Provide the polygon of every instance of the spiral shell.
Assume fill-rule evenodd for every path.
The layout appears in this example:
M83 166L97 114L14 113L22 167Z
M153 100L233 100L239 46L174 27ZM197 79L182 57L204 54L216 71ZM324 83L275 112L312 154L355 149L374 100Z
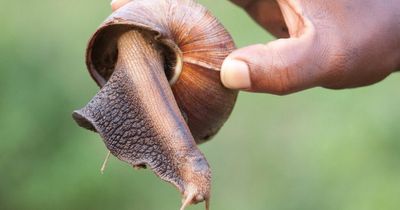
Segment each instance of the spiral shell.
M86 61L90 74L99 86L103 86L113 73L118 55L117 42L120 36L125 32L131 30L138 30L153 40L155 45L160 48L165 59L165 72L170 82L175 99L183 115L196 142L201 143L215 135L230 115L237 97L237 91L225 89L220 81L219 71L225 57L235 49L231 36L211 13L202 6L191 0L135 0L115 12L103 23L90 40L87 50Z

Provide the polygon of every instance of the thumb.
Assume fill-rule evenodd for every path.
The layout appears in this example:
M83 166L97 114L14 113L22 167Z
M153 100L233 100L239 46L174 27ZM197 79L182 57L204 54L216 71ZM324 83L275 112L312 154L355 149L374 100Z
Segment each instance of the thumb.
M323 71L320 70L319 66L324 66L323 54L319 48L318 43L321 43L316 40L313 32L309 31L298 37L286 39L279 39L266 44L259 44L239 49L230 54L225 60L221 68L221 78L222 82L227 88L244 90L254 92L262 92L283 95L313 87L318 86L323 77Z

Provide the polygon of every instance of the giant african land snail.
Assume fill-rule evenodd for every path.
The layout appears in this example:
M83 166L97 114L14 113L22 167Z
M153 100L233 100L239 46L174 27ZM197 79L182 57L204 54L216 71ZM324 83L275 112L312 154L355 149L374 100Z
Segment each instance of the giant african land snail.
M134 0L112 14L100 27L90 40L87 51L87 64L90 74L101 88L100 92L83 109L74 112L73 117L80 126L98 132L113 155L136 167L148 166L162 179L175 185L184 196L181 210L190 204L205 201L207 209L210 196L211 172L204 156L195 145L206 141L216 133L230 115L238 93L224 88L219 80L219 70L224 58L235 48L231 37L214 17L203 7L192 0Z

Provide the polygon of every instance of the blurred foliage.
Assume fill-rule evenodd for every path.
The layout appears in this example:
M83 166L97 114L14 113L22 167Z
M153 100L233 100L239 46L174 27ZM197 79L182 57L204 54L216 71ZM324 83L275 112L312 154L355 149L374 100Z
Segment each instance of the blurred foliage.
M105 174L100 176L99 169L107 151L99 136L78 127L71 118L71 111L85 105L98 89L87 73L84 63L84 52L87 40L101 22L110 14L109 2L89 0L85 1L6 1L0 8L0 132L1 136L0 157L0 210L94 209L98 210L123 209L178 209L181 195L171 186L161 181L149 170L136 171L113 157ZM300 93L282 97L263 94L241 93L233 115L214 140L201 146L213 169L212 209L229 210L257 209L290 210L355 210L398 209L400 205L400 120L399 74L394 74L383 82L366 88L338 91L316 88ZM273 38L262 30L243 12L227 1L204 0L200 1L210 8L232 34L238 46L264 42ZM204 209L201 205L189 209Z

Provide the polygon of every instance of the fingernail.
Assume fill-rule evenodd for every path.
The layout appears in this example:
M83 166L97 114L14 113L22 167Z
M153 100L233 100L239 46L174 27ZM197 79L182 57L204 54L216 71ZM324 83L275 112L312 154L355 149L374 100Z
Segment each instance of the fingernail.
M251 83L248 65L244 62L239 60L227 58L223 63L221 69L221 80L225 87L232 89L247 89L251 87Z

